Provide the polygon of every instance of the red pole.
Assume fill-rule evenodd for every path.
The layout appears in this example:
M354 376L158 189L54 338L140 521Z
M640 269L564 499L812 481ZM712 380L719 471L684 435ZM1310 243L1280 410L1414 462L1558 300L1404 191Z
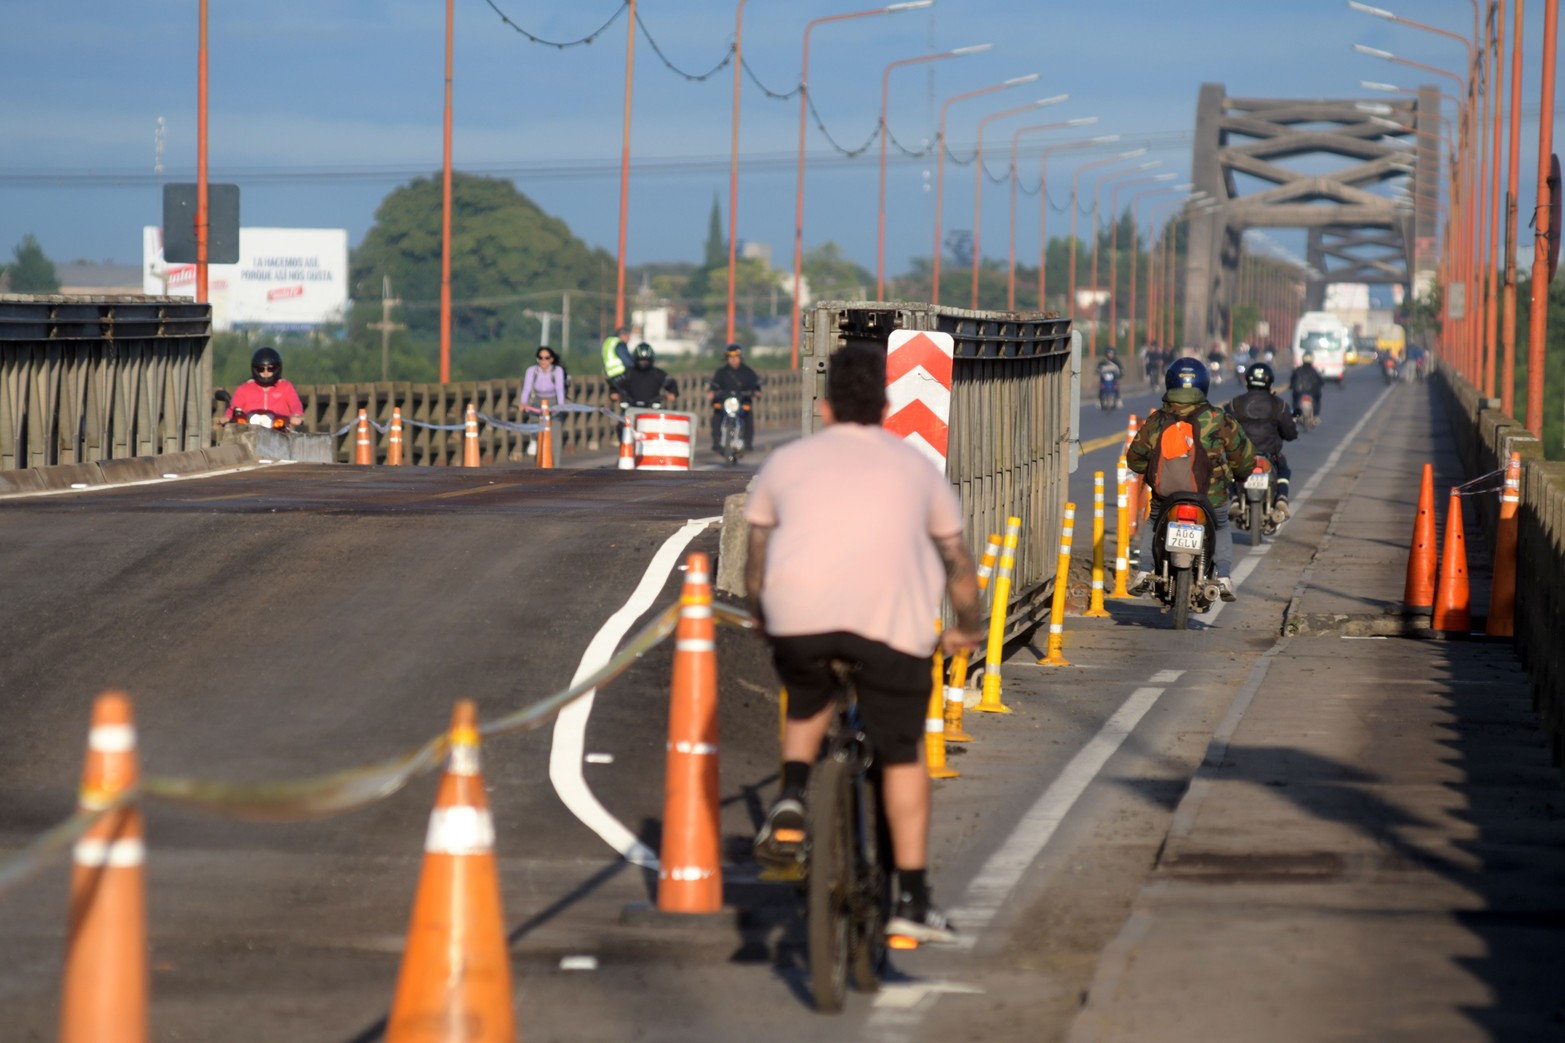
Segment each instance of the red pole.
M990 122L1016 115L1065 100L1067 96L1042 99L1033 103L991 114L981 118L978 125L975 160L975 189L972 240L973 256L971 286L971 308L975 310L979 307L979 286L981 266L981 211L982 187L986 174L983 158L983 141L985 129Z
M1088 117L1048 124L1025 126L1017 130L1012 136L1009 184L1010 196L1009 217L1008 310L1015 311L1016 265L1016 216L1019 173L1019 143L1021 136L1025 134L1090 124L1096 122L1096 117ZM1041 179L1040 186L1040 210L1046 210L1046 189ZM1042 284L1042 272L1040 266L1040 291L1038 309L1043 311ZM1040 219L1040 242L1047 243L1042 237L1044 225ZM1045 171L1041 178L1047 176Z
M1503 51L1503 41L1506 12L1505 0L1500 0L1495 8L1488 94L1491 99L1493 118L1491 130L1491 155L1489 181L1488 247L1486 251L1485 278L1486 282L1485 307L1486 324L1485 333L1487 359L1485 381L1486 395L1493 398L1497 393L1497 378L1499 304L1498 289L1499 265L1499 186L1502 169L1501 144L1502 97L1499 90L1499 80Z
M1069 142L1043 149L1040 164L1040 251L1038 304L1039 310L1046 310L1045 298L1047 265L1047 213L1049 200L1047 190L1047 167L1048 157L1054 152L1085 147L1089 145L1111 143L1118 140L1118 135L1106 135L1093 138Z
M729 235L726 334L728 343L735 342L736 312L736 281L738 194L738 168L742 56L742 25L746 0L739 0L737 5L735 35L733 49L733 83L731 141Z
M635 35L637 30L636 0L628 0L628 20L625 85L624 89L618 235L617 244L617 275L615 309L615 329L625 326L625 287L626 247L628 212L628 191Z
M1543 430L1544 373L1551 246L1549 235L1553 207L1559 203L1553 199L1549 181L1553 143L1554 103L1559 0L1545 0L1538 150L1538 202L1534 217L1534 258L1532 267L1528 356L1526 424L1533 433L1541 435Z
M1078 202L1080 177L1084 172L1143 155L1148 150L1141 148L1081 165L1074 171L1071 196L1071 231L1069 257L1069 299L1067 303L1067 313L1073 322L1075 318L1077 222L1079 207Z
M1117 348L1117 235L1119 226L1117 204L1118 194L1121 189L1138 186L1171 179L1174 175L1166 174L1116 184L1111 193L1111 230L1110 288L1110 316L1108 346Z
M197 253L196 280L196 301L209 302L208 259L209 254L208 171L208 147L207 130L208 108L208 0L200 0L198 23L198 113L197 136L197 194L195 226Z
M1519 150L1520 134L1524 0L1516 0L1512 37L1510 83L1508 97L1509 127L1509 150L1504 225L1504 265L1501 331L1504 359L1501 389L1502 413L1514 417L1517 288L1516 283L1518 186L1520 161Z
M450 382L452 314L451 293L452 179L452 116L454 37L454 0L447 0L446 11L445 64L443 118L443 172L440 312L439 375L441 384Z

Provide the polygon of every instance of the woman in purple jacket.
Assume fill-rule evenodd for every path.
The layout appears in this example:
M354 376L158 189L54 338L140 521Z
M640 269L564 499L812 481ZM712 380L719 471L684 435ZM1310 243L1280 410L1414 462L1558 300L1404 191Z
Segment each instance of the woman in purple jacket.
M565 404L568 387L568 375L551 347L545 345L538 348L536 354L537 362L525 371L521 402L533 410L541 410L543 403L547 400L552 411ZM535 413L522 416L523 422L541 422L541 415ZM536 440L529 440L527 450L528 456L536 454Z

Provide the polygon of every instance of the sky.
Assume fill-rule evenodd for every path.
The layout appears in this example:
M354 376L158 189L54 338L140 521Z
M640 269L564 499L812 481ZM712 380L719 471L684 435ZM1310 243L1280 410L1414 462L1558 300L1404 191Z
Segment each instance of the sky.
M1203 82L1224 83L1230 96L1387 99L1358 86L1365 79L1415 86L1438 78L1353 52L1356 42L1455 70L1466 62L1461 44L1350 10L1341 0L1102 0L1084 4L1027 0L937 0L931 8L823 24L811 35L810 88L827 131L845 149L862 146L877 128L883 70L889 62L971 45L993 44L988 52L898 68L890 77L888 126L898 142L916 151L934 137L944 99L1026 74L1041 74L1035 83L951 105L947 139L955 155L971 156L981 118L1065 92L1069 102L986 123L984 155L996 177L1008 169L1012 133L1024 125L1097 117L1094 127L1026 135L1021 153L1022 187L1037 189L1040 148L1093 135L1119 134L1120 143L1055 154L1049 166L1049 235L1066 231L1073 165L1141 146L1181 183L1188 179L1197 96ZM441 165L445 6L436 0L268 0L263 4L211 6L209 153L212 180L238 182L245 226L346 228L357 246L388 191ZM0 256L33 233L52 259L141 263L141 227L160 223L161 181L195 180L197 3L193 0L81 0L15 7L0 46ZM586 37L616 13L621 0L455 0L454 161L457 168L514 177L518 188L590 244L614 252L617 235L627 20L623 12L590 44L560 48L534 43L514 27L560 43ZM629 263L700 259L714 196L727 208L733 80L730 67L699 83L674 72L638 33L630 130L632 163L626 255ZM741 85L739 237L768 245L779 268L791 259L799 102L768 99L748 76ZM805 246L831 241L873 272L876 258L877 148L849 161L812 123L807 138ZM766 87L784 93L799 83L804 26L812 18L862 9L852 2L748 0L742 42L747 63ZM694 75L712 69L734 39L734 0L638 0L638 15L668 62ZM931 156L910 160L893 149L887 177L887 270L894 274L932 251L937 169ZM1521 196L1524 228L1534 201L1542 4L1529 4L1525 21ZM1471 0L1388 0L1398 14L1467 34L1471 29ZM944 229L974 227L974 167L945 164ZM1010 225L1006 187L985 183L980 227L984 255L1004 258ZM1019 256L1038 257L1039 198L1022 194L1016 231ZM155 173L158 119L166 121L161 174ZM1303 235L1279 232L1273 238L1302 253Z

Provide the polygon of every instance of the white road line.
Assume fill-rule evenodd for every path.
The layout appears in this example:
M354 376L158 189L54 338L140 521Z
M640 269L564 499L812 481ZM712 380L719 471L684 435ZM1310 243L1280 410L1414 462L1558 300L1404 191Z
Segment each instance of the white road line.
M658 868L658 855L601 805L586 782L583 772L585 732L595 698L594 689L566 707L556 719L550 756L550 779L563 803L580 820L629 861L645 868ZM713 524L722 522L721 516L691 520L669 538L652 557L640 581L624 605L604 622L589 644L572 679L573 683L603 667L634 622L652 606L678 563L679 556L695 537Z
M45 490L0 495L0 500L11 500L110 491L123 488L171 483L216 477L297 463L297 461L276 460L217 470L139 480L94 485L80 484L67 489Z

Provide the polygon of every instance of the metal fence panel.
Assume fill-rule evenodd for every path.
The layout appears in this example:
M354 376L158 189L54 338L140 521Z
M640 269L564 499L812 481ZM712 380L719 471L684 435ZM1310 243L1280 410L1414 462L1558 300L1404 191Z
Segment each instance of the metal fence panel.
M199 449L211 445L211 307L183 298L140 296L0 295L0 470L96 461Z

